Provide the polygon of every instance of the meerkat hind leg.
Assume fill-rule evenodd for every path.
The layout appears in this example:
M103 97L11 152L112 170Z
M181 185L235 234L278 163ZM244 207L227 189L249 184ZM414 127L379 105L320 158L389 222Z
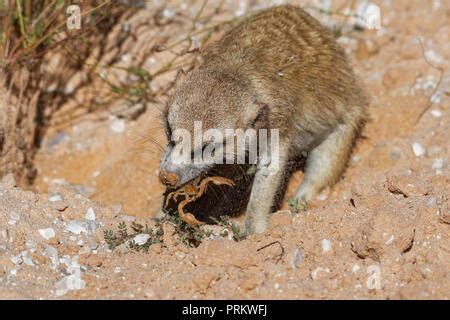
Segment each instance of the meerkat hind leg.
M308 202L312 200L322 189L335 183L344 170L352 149L353 141L357 131L355 127L350 124L339 124L322 142L309 153L306 163L304 178L296 194L296 199Z

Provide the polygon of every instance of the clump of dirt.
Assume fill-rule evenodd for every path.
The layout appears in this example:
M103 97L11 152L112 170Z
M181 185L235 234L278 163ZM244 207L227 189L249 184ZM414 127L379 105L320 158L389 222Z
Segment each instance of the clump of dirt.
M361 299L450 299L449 213L450 177L448 138L450 134L450 76L449 3L441 1L433 3L402 1L374 1L382 11L382 30L362 30L347 27L339 29L339 39L371 95L370 120L357 143L347 170L336 186L323 192L307 209L291 201L302 178L302 172L295 172L289 183L281 210L272 215L269 230L264 234L241 238L237 236L242 225L242 215L230 220L189 230L178 220L157 221L152 218L160 212L165 188L158 182L159 154L153 141L164 143L162 129L158 124L158 103L148 103L142 116L126 117L102 111L65 126L50 127L35 160L38 174L33 193L16 187L11 175L0 181L0 296L6 298L93 298L178 299ZM162 30L158 37L170 44L174 33L191 25L178 1L174 1L161 11ZM324 11L311 11L327 25L338 25L347 19L330 14L346 3L338 1ZM230 1L219 10L221 17L231 18L252 7L244 0L245 7ZM132 30L148 31L144 22L155 15L150 6L133 19ZM163 66L169 58L161 51L149 62L152 68ZM153 143L133 149L145 130ZM173 74L168 72L167 78L159 78L152 83L165 89ZM90 99L89 89L79 91ZM208 6L205 14L214 10Z

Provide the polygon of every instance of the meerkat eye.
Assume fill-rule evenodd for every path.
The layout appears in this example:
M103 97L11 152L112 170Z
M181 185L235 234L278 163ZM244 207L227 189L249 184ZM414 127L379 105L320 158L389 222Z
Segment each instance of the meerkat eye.
M202 157L206 148L209 144L208 141L207 143L205 143L202 145L201 152ZM195 156L195 150L191 151L191 160L193 160Z
M172 130L168 121L167 119L165 122L165 129L167 137L169 141L171 140L172 132Z
M268 107L267 105L263 105L255 118L251 123L251 127L253 128L257 125L259 124L263 124L266 121L268 113Z

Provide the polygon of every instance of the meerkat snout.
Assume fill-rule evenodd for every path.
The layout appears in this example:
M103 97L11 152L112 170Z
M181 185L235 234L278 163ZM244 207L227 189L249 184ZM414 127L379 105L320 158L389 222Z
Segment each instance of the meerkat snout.
M159 177L161 182L166 185L172 187L176 186L178 184L179 178L175 173L169 172L162 170L160 170Z
M304 178L296 194L296 199L311 201L322 189L335 183L344 170L356 138L366 118L367 99L348 62L343 50L337 43L332 32L303 10L290 4L263 10L243 19L241 23L225 34L221 40L204 51L202 65L187 74L179 73L164 117L169 143L165 150L161 164L161 170L165 171L161 180L167 184L181 185L195 178L209 169L211 164L179 164L173 134L174 130L182 129L193 135L195 122L201 122L205 129L235 129L239 128L274 129L279 131L278 164L276 168L258 159L257 167L246 212L246 233L261 233L267 229L269 213L275 208L276 195L289 171L288 162L301 155L307 154Z

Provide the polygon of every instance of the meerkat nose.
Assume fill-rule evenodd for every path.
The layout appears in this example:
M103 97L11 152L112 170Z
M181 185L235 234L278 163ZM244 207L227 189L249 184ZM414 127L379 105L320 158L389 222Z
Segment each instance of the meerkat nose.
M169 172L162 170L160 170L159 177L162 183L166 185L173 186L177 185L179 178L175 173Z

